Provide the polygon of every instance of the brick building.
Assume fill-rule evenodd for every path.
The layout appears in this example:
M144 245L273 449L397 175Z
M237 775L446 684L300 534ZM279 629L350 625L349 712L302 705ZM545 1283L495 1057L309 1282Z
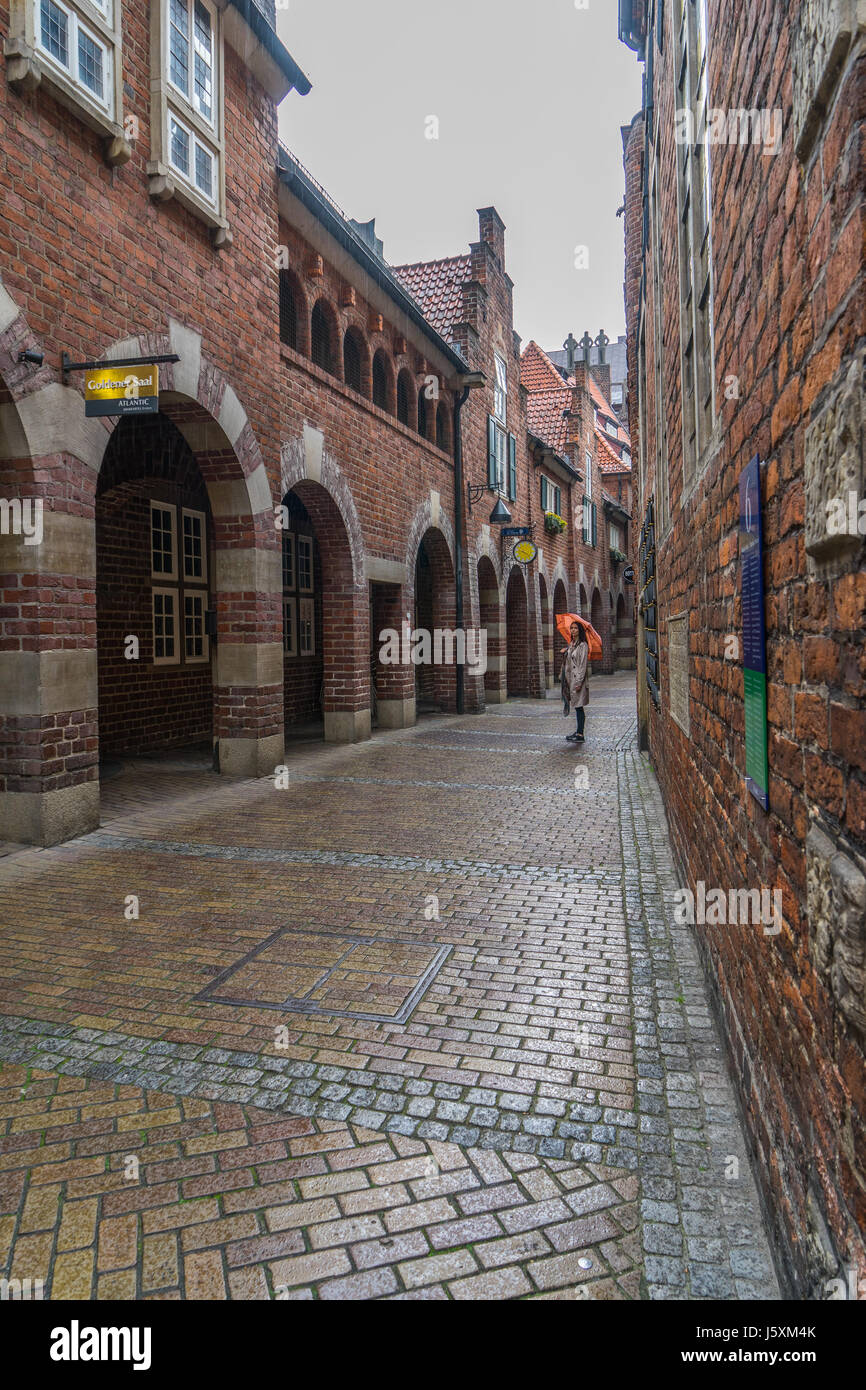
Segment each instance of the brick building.
M606 672L634 665L633 589L625 580L630 542L631 510L631 462L629 436L617 418L605 392L610 385L608 364L588 364L589 342L585 339L583 361L576 360L576 345L570 334L566 364L558 368L534 341L528 345L522 356L522 381L528 393L528 424L536 443L536 467L542 469L537 490L542 508L554 490L568 524L566 565L569 588L563 581L555 595L554 614L573 610L590 619L603 640L603 660L595 665ZM549 477L545 487L544 460L537 457L540 448L545 451L549 470L560 468L559 486ZM558 679L563 643L554 628L554 674Z
M638 681L640 727L663 790L683 880L692 888L781 891L781 920L768 931L755 924L695 927L719 1005L783 1273L793 1297L822 1298L827 1279L839 1277L848 1291L866 1276L866 1067L866 724L863 646L866 606L863 527L855 522L864 487L863 99L866 68L862 4L816 0L790 5L763 0L747 14L718 0L620 0L620 36L645 64L644 107L623 133L626 182L626 280L631 433L637 447L635 515L643 530ZM763 567L748 559L757 521L749 503L741 526L740 476L754 458L759 459ZM747 786L746 735L760 745L765 687L768 773L766 805ZM766 672L743 663L763 615L766 626Z

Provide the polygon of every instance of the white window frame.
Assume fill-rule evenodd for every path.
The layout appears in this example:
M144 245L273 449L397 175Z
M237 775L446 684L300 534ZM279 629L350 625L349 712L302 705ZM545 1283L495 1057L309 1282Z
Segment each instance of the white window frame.
M283 651L285 656L294 657L298 656L298 630L297 599L292 596L283 598ZM291 615L290 620L290 641L287 642L287 628L286 619L287 613Z
M294 532L284 531L282 537L282 587L284 591L292 591L296 589L296 538ZM288 566L286 561L288 551Z
M296 571L297 587L298 593L313 594L315 585L313 543L312 537L304 535L297 535ZM301 555L303 549L309 556L309 586L301 583L302 572Z
M151 0L151 158L147 165L151 196L160 201L175 198L215 231L227 228L225 192L224 95L224 39L220 12L210 0L198 0L210 17L212 61L211 73L212 87L211 117L204 116L195 101L195 0L184 0L189 24L189 89L186 93L171 77L171 33L170 0ZM189 173L179 167L172 158L171 119L186 134L189 146ZM202 190L196 182L196 150L199 146L212 159L213 185L211 195ZM217 238L217 245L227 244Z
M67 35L70 63L66 65L43 43L41 17L42 5L41 0L34 0L34 28L35 44L41 59L61 74L85 97L95 104L107 115L111 113L113 106L113 73L112 66L113 54L110 40L87 17L90 6L79 8L65 0L49 0L66 17L68 26ZM103 54L104 97L99 97L81 78L78 40L80 28Z
M171 87L183 100L187 107L195 111L200 117L215 133L217 128L217 87L216 82L217 60L217 13L208 0L178 0L186 12L188 23L188 68L189 86L186 91L176 83L171 75L171 31L173 27L171 19L171 0L167 0L168 45L165 75ZM195 57L200 48L195 33L195 12L196 2L208 13L211 26L211 44L208 56L211 78L211 114L209 118L197 102L195 92Z
M200 584L206 586L208 582L207 529L207 519L204 512L188 508L181 508L181 527L179 541L183 559L183 581L185 585L195 585ZM187 573L184 520L188 516L194 518L200 523L201 533L201 548L202 574L198 576Z
M182 654L184 664L190 665L207 663L210 659L209 646L209 639L206 629L206 619L208 595L206 590L185 589L183 593L183 612L181 616L183 627L182 637L183 649ZM202 651L200 655L191 655L187 650L186 615L186 607L187 601L197 602L201 604L201 631Z
M298 652L303 657L314 656L316 652L315 609L315 603L313 598L300 598L298 604ZM301 639L305 623L309 624L310 640L309 646L305 647Z
M590 500L592 499L592 485L593 463L593 457L591 451L585 449L585 470L586 474L584 492L585 496Z
M151 605L153 654L153 665L180 665L181 661L178 624L179 624L179 589L155 586L152 588ZM173 634L174 651L172 655L156 656L156 649L157 638L156 629L156 600L158 596L171 599L172 605L174 636Z
M717 419L715 382L714 299L710 143L707 137L708 103L708 18L705 0L678 0L670 6L675 70L675 102L685 102L693 139L675 146L678 224L683 470L684 497L694 487L712 443ZM706 228L701 227L700 208L706 212Z
M149 507L150 525L149 541L151 560L151 578L164 583L170 581L177 583L178 579L177 513L177 509L173 504L150 499ZM162 512L169 513L171 517L171 548L172 570L168 572L154 569L153 528L153 514L156 509Z
M505 361L498 353L494 352L494 397L493 414L495 419L504 426L507 424L507 403L508 395L507 366Z

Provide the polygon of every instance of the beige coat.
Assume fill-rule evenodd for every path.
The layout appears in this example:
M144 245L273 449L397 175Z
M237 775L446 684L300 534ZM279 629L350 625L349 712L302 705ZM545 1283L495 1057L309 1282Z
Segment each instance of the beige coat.
M569 693L569 702L573 708L588 706L589 701L588 692L587 670L588 666L588 647L585 642L580 644L572 642L567 649L565 660L565 672Z

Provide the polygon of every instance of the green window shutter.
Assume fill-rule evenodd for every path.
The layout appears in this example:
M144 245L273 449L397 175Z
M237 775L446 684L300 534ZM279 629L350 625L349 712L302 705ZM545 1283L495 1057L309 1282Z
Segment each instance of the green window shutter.
M592 505L592 545L596 547L597 541L597 507L594 502Z
M497 487L496 431L494 418L491 414L488 418L488 487L494 491Z
M561 490L558 486L554 490L554 510L556 514L560 516L562 515Z
M513 434L509 434L508 439L508 459L509 477L508 492L509 500L516 500L517 492L516 463L516 439Z
M541 504L542 510L546 512L548 509L548 483L546 478L542 475L541 482Z
M583 495L582 502L582 539L585 545L589 542L588 529L588 515L587 498Z

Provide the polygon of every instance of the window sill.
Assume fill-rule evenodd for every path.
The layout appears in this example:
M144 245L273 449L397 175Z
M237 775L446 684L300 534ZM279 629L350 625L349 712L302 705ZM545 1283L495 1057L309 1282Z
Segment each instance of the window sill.
M43 88L91 129L105 137L105 158L107 163L115 166L125 164L131 157L132 149L121 125L95 103L89 100L83 90L41 61L36 51L19 38L9 38L4 45L8 83L18 95L27 95Z
M219 250L231 247L233 236L227 221L217 210L182 181L171 168L160 161L150 161L147 165L150 197L157 202L175 200L189 212L209 227L214 247Z

